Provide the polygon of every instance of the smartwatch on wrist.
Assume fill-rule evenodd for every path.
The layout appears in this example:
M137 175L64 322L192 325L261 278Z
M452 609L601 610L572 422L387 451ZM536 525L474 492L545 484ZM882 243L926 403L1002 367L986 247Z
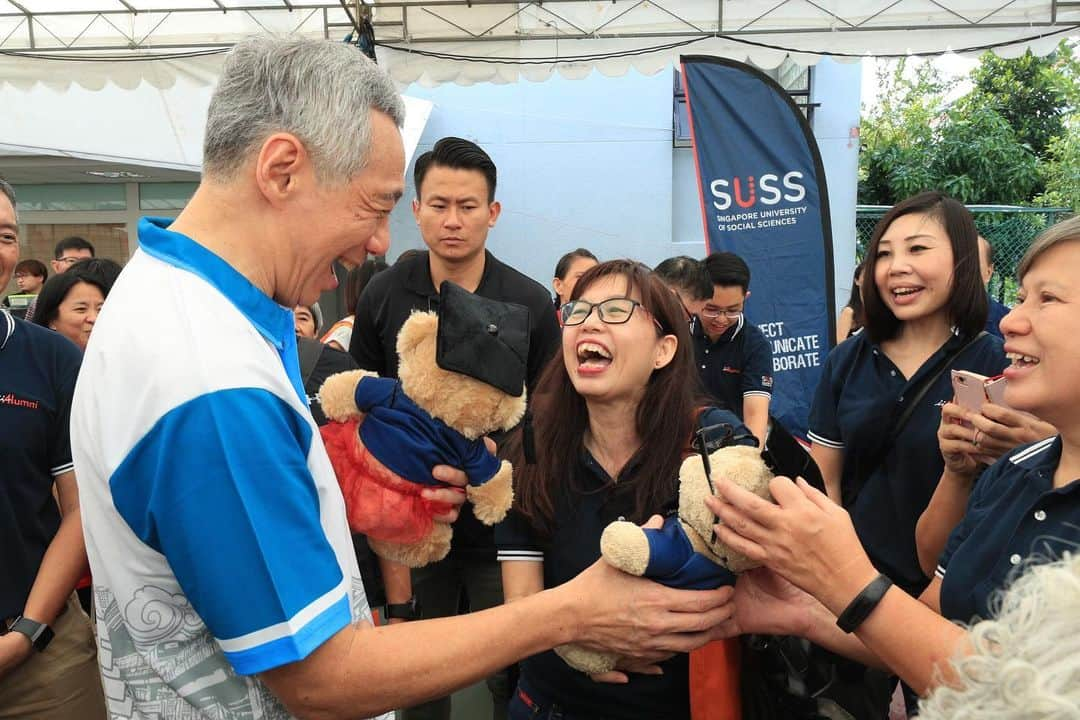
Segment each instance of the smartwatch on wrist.
M36 651L40 652L44 650L54 637L54 631L47 625L22 616L18 616L11 624L9 628L9 632L17 632L27 637Z
M394 604L388 602L385 607L385 617L388 619L400 619L410 621L420 619L421 613L420 606L415 596L412 596L407 602Z

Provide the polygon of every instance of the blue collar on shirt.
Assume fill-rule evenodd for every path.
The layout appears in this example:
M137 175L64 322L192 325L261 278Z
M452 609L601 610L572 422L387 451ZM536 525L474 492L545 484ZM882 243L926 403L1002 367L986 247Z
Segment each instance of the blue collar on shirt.
M190 272L202 278L222 293L279 352L285 350L294 337L295 327L292 311L278 304L221 258L189 237L166 229L174 221L170 219L144 217L139 220L138 231L140 248L157 259Z
M1053 489L1053 476L1060 461L1062 449L1062 440L1060 434L1028 445L1022 449L1007 456L1009 462L1013 465L1022 467L1029 471L1042 471L1049 482L1049 486L1040 488L1041 492Z

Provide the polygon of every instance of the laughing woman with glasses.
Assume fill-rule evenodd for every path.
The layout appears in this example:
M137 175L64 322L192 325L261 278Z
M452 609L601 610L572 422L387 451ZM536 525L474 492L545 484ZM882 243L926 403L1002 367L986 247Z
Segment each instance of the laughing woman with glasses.
M533 395L533 456L524 432L513 436L507 451L515 465L515 510L495 531L508 603L569 580L600 558L600 535L608 523L623 517L641 523L676 506L678 470L697 425L721 425L743 436L748 432L733 414L710 407L702 414L687 324L676 298L651 270L637 263L623 260L602 263L584 273L561 312L563 323L562 350L546 368ZM510 704L510 718L590 718L647 719L690 716L687 656L656 657L652 665L632 667L593 678L572 669L550 650L523 661L519 686Z

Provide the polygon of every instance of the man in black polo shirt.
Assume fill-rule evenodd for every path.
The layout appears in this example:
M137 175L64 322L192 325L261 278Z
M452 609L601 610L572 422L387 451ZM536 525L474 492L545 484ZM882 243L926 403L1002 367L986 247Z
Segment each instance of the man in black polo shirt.
M49 720L106 717L90 624L73 595L76 583L88 568L68 433L70 406L82 356L76 346L59 334L12 317L6 310L0 310L0 717ZM19 256L14 191L0 178L0 288L6 285Z
M738 415L754 435L762 441L766 438L772 383L772 354L768 342L758 327L746 321L744 312L745 302L749 295L750 271L745 262L733 253L717 252L705 259L704 264L713 285L713 294L700 311L701 324L693 332L696 359L703 386L717 403Z
M373 278L358 301L350 350L360 366L386 377L397 377L396 337L411 311L437 309L439 298L437 288L447 279L483 297L522 304L530 309L530 339L526 381L531 389L544 365L560 344L560 331L545 287L501 262L485 249L487 233L496 224L501 208L495 199L496 167L486 152L470 141L447 136L416 160L414 174L417 196L411 205L422 237L429 250L409 256ZM465 504L455 527L452 549L447 559L410 573L405 567L382 564L390 618L411 620L408 606L413 595L424 618L452 615L466 605L472 612L502 603L501 571L496 559L492 529L479 523ZM449 719L450 698L444 698L404 711L404 720ZM496 718L505 718L509 689L505 675L489 677Z

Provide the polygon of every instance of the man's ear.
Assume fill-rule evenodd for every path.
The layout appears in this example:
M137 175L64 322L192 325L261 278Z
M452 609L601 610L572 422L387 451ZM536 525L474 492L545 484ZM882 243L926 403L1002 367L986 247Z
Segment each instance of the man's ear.
M501 205L498 201L494 201L489 204L489 217L488 224L489 228L494 227L501 212Z
M745 293L744 298L744 300L748 299L750 297L751 293L748 289Z
M300 140L292 133L281 132L270 135L264 142L255 160L255 180L261 194L274 207L282 203L298 189L302 179L310 178L314 183L314 175L310 157Z
M419 197L412 199L411 206L415 221L419 226L419 220L420 202Z

